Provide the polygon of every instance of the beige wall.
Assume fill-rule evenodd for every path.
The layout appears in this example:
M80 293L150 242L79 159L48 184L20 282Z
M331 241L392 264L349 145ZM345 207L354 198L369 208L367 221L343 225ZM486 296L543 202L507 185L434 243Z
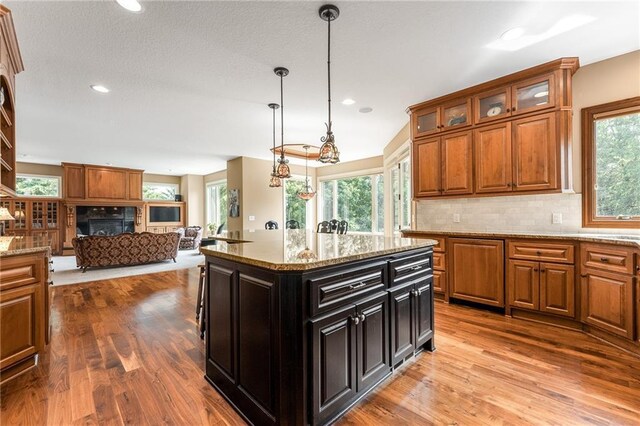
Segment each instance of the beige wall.
M574 189L577 193L582 191L581 172L581 109L592 106L633 97L640 96L640 50L581 67L575 74L572 83L573 93L573 169Z
M373 169L379 169L383 167L383 156L377 156L348 162L340 163L333 165L316 168L316 175L319 180L327 176L342 175L348 175L348 174L361 172Z
M19 174L46 175L47 176L62 176L63 174L62 166L58 165L52 165L31 163L21 162L16 162L16 172Z
M410 139L410 126L408 122L405 125L391 141L385 147L383 151L383 157L386 159L394 153L398 149L402 146L403 143Z
M181 184L181 177L179 176L163 175L143 173L143 182L158 183L177 184Z
M224 180L226 180L227 176L227 172L226 170L222 170L222 171L215 172L204 176L204 181L205 185L210 182L214 182Z
M204 213L204 181L202 175L185 175L181 177L180 190L183 200L187 202L187 226L205 226Z

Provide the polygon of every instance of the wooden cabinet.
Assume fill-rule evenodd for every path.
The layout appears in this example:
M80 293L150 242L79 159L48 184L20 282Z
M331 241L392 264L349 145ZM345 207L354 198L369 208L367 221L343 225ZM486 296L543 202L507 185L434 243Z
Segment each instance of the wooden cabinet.
M44 236L49 237L52 254L60 254L62 249L61 244L61 222L60 200L56 199L16 198L16 199L0 201L0 206L7 208L16 220L12 221L5 221L5 229L6 235L15 236Z
M64 199L69 200L102 201L106 202L121 201L142 201L142 170L80 164L68 163L63 163Z
M575 318L575 282L574 247L572 243L511 240L508 243L507 291L509 308L518 308L538 311L568 317Z
M420 168L414 168L414 196L419 197L425 197L456 194L469 194L473 192L473 157L472 132L463 132L426 140L415 144L413 148L414 157L421 166Z
M504 307L504 241L498 240L455 238L449 238L447 251L450 258L449 297L456 298L499 307Z
M407 230L402 232L404 237L436 240L438 243L433 246L433 281L432 285L434 294L437 296L448 300L447 287L447 268L446 237L437 235L431 235L420 233L413 233L409 230Z
M571 136L571 77L578 67L577 58L564 58L410 107L413 153L414 199L441 196L481 195L487 193L508 195L520 192L558 192L564 189L571 189L570 150ZM463 142L460 133L448 136L454 129L470 126L469 134ZM450 146L443 145L443 141L450 141Z
M581 314L583 322L613 334L634 340L636 334L635 330L634 317L636 315L634 303L634 274L636 267L634 263L635 256L633 249L601 244L581 244Z
M34 367L37 363L37 354L43 350L49 339L49 315L48 260L44 252L3 257L0 262L0 383L4 383L14 377Z
M15 125L16 121L15 84L15 76L24 70L23 64L12 19L11 10L0 4L0 51L0 89L3 94L4 101L0 108L0 196L7 196L12 197L16 195L16 162L17 158Z

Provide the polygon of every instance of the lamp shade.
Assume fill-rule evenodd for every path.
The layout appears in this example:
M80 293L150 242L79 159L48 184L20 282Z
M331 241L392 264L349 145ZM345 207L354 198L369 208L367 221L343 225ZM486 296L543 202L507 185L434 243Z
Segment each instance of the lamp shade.
M10 213L8 209L4 207L0 207L0 221L12 220L16 220L15 219Z

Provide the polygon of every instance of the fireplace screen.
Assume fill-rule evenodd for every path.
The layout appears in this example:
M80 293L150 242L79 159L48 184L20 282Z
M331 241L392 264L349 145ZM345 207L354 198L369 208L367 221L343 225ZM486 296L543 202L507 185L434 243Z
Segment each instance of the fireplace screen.
M114 219L89 219L89 235L108 235L108 236L120 234L124 232L124 220Z

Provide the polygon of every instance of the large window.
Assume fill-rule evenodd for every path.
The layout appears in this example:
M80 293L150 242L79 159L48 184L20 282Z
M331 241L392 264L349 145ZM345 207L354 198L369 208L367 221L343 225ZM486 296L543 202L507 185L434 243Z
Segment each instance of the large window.
M410 166L410 160L408 155L400 160L397 164L391 171L391 183L393 210L393 228L394 232L410 228L411 208L411 184L410 177L411 173Z
M614 102L584 109L582 113L583 127L583 153L584 157L583 178L583 226L588 227L600 227L635 228L640 227L640 96L629 100Z
M25 175L21 174L16 176L16 193L19 195L29 197L60 197L60 184L61 180L60 177L55 176Z
M148 200L166 200L175 201L175 196L179 190L179 184L161 183L143 182L143 199Z
M384 232L384 182L382 173L372 175L351 177L324 181L320 182L321 212L320 220L329 220L333 219L346 220L349 224L349 232L370 232L379 233Z
M305 229L307 224L307 211L308 203L297 196L298 192L305 190L305 182L304 178L299 178L293 177L284 181L285 203L285 227L287 221L293 220L298 222L300 229Z
M207 222L207 226L214 231L223 224L226 224L227 216L227 186L226 181L218 181L220 182L209 183L206 187L206 202Z

